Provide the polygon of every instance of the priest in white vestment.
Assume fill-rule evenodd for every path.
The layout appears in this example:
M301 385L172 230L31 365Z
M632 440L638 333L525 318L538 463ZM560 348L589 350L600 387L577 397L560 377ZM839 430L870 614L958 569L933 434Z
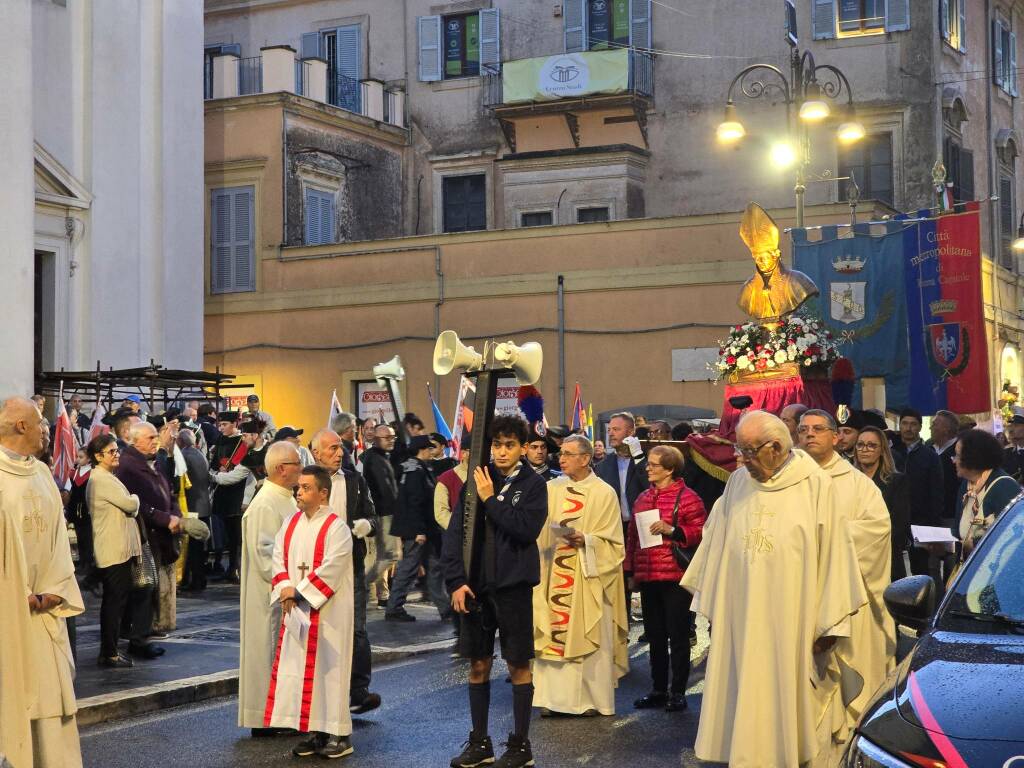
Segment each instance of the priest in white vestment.
M558 458L564 474L548 483L548 522L538 538L541 570L540 583L533 589L535 656L533 669L535 691L533 705L549 712L582 715L615 715L614 693L619 678L628 673L628 630L622 569L624 546L619 501L613 489L592 472L593 446L587 438L575 435L565 438Z
M74 662L65 619L84 612L84 604L77 584L60 494L48 467L34 457L43 447L42 418L34 404L21 398L13 398L4 402L0 415L0 489L6 512L20 519L20 533L26 573L25 590L30 611L30 651L27 663L33 667L36 679L35 702L31 709L33 768L79 768L82 764L76 719L77 705L73 686Z
M288 441L278 441L269 446L265 456L266 480L245 511L242 520L240 648L238 726L252 729L254 735L271 735L263 727L267 696L281 621L280 602L271 603L271 583L274 573L273 555L276 538L284 523L295 515L297 508L293 495L303 465L297 447Z
M836 502L847 518L869 604L852 616L850 635L837 642L836 652L842 664L854 670L863 680L862 690L846 707L847 728L852 729L869 701L895 667L896 627L883 602L883 593L891 579L891 519L883 497L872 479L854 467L835 450L838 438L837 425L830 413L812 409L802 415L798 429L802 447L832 479ZM843 742L849 736L843 733ZM840 751L841 744L834 751Z
M709 516L701 544L680 584L694 594L692 609L708 618L712 631L695 753L702 760L727 763L734 768L787 768L826 765L831 756L835 707L840 706L840 668L835 652L836 639L850 635L850 619L867 601L847 523L834 499L831 479L803 451L793 450L791 434L783 421L761 410L746 413L737 427L737 455L741 462Z
M266 702L263 726L269 728L292 728L309 736L293 748L293 755L304 757L314 754L329 758L340 758L353 752L349 739L352 728L349 701L354 626L352 536L347 524L327 505L332 484L330 474L320 466L304 467L299 477L297 499L300 511L284 523L275 540L271 601L281 602L283 616Z

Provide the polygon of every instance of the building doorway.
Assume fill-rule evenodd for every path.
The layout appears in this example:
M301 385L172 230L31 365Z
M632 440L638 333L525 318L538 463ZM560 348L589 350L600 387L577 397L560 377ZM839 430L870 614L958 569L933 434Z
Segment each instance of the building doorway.
M36 250L34 256L34 293L33 300L34 314L33 339L34 361L34 371L37 376L45 371L56 370L56 340L55 336L56 292L56 256L54 252Z

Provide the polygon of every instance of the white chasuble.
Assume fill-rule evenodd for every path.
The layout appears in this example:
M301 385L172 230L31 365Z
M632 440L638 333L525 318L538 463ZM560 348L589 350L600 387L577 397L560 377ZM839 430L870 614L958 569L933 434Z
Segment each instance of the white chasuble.
M51 594L60 598L60 603L49 610L30 613L31 642L30 659L36 678L35 703L31 710L34 768L78 768L82 764L75 716L77 707L73 684L75 667L65 619L84 612L84 604L76 579L62 503L55 483L46 465L34 459L19 461L0 451L0 495L20 519L20 530L26 570L27 592L38 595Z
M891 579L891 519L883 497L873 481L837 453L823 468L832 478L837 502L846 514L868 600L868 604L852 617L850 636L837 643L836 652L843 662L858 673L863 680L863 689L847 707L847 726L852 729L871 698L895 667L896 633L895 624L884 605L883 594Z
M282 588L293 586L299 599L294 610L302 610L308 617L308 625L300 637L282 622L264 712L263 727L283 727L305 732L317 731L337 736L350 736L352 727L349 706L350 675L353 644L353 589L352 538L348 526L327 506L322 506L311 518L299 511L283 524L275 542L271 601L278 602Z
M286 520L290 519L297 511L291 491L267 480L257 493L242 517L241 584L241 616L238 726L257 729L263 726L266 702L281 620L279 602L271 602L271 581L274 575L273 554L276 537Z
M563 476L548 483L548 522L538 538L542 578L533 593L535 651L534 672L534 706L562 713L581 714L592 708L605 715L614 715L614 692L618 679L628 672L628 630L621 563L625 559L619 501L613 489L592 473L579 482ZM570 528L585 535L585 545L581 550L569 545L554 527Z
M33 762L30 717L37 690L35 671L31 658L33 638L27 598L31 591L27 586L27 574L19 529L23 523L20 505L12 502L10 483L5 482L4 473L0 473L0 615L3 626L3 639L0 643L0 766L4 759L14 768L32 768Z
M744 467L732 473L705 526L702 542L680 584L694 594L692 609L708 618L712 631L695 753L702 760L727 763L734 768L793 768L826 758L832 743L832 723L840 690L839 663L833 651L813 654L814 640L849 635L849 618L867 602L846 520L834 500L832 481L809 456L796 449L785 465L768 482L757 482Z

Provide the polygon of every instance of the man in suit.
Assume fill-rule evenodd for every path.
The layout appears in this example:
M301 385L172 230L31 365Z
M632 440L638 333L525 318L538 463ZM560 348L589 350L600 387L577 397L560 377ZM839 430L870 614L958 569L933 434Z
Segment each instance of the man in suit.
M196 444L197 433L184 428L178 434L177 443L185 460L190 487L185 490L188 509L209 527L211 523L210 476L209 465L203 453ZM200 592L206 588L206 543L199 540L189 540L185 567L180 587L182 591Z
M913 409L906 408L899 413L899 425L900 441L893 446L893 456L897 470L907 474L911 508L911 525L941 526L944 512L944 501L943 497L944 479L939 457L933 449L923 444L920 435L923 420L920 413ZM942 582L938 567L938 560L922 547L912 547L909 554L914 575L930 575L935 579L937 588L941 591Z
M1006 426L1006 435L1010 444L1004 451L1003 469L1020 484L1024 478L1024 415L1014 415Z
M646 468L647 462L639 441L635 435L636 423L634 416L628 412L619 412L612 415L609 421L608 432L608 454L594 469L597 476L613 488L619 501L624 537L633 513L633 506L637 498L648 486ZM628 614L631 594L627 585L626 590L626 605ZM625 580L628 584L630 574L626 573Z

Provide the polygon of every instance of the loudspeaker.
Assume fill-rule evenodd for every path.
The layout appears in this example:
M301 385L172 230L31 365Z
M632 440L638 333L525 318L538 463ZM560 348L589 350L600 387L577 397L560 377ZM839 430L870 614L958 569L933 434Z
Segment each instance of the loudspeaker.
M398 381L405 379L405 373L399 356L395 355L392 359L384 363L381 363L373 367L372 372L378 383L383 384L383 379L392 379Z
M464 345L459 339L455 331L446 330L438 337L435 347L433 358L433 372L438 375L446 375L457 368L472 371L480 369L483 363L483 358L473 347Z
M496 345L494 351L494 357L495 361L514 370L516 379L520 385L531 385L536 383L540 378L543 362L543 352L540 344L535 342L528 342L520 347L510 341Z

